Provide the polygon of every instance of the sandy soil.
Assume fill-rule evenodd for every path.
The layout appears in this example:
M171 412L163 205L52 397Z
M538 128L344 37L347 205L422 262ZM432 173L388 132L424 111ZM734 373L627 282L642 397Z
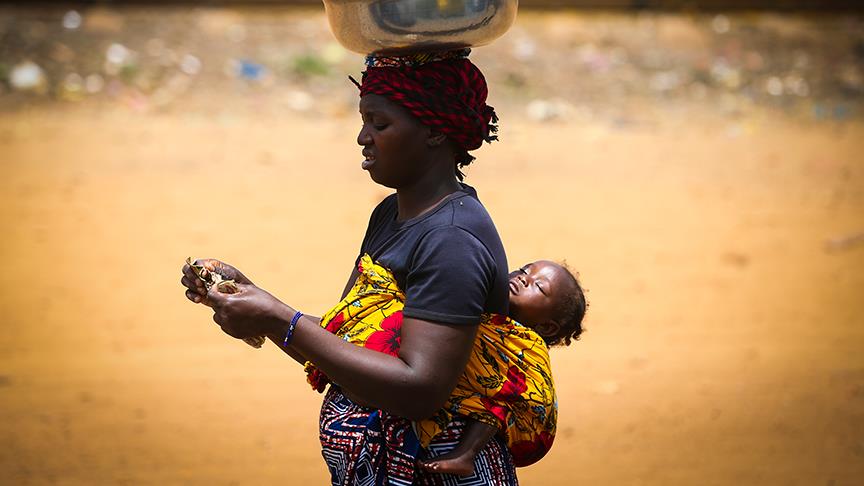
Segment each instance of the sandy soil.
M514 265L535 258L564 258L581 271L591 303L584 340L553 355L561 409L560 436L547 459L520 472L524 484L851 484L864 473L864 330L864 246L846 237L864 232L864 171L860 156L864 126L799 124L765 117L743 135L727 135L721 121L707 117L685 125L623 130L586 125L511 123L502 128L503 143L483 148L468 175L495 218ZM0 145L7 174L0 182L3 246L7 282L0 303L6 330L0 338L0 445L0 472L14 484L172 483L227 484L323 483L326 473L316 445L316 412L321 398L306 387L301 370L274 348L255 350L222 335L203 309L183 300L178 271L186 255L219 257L236 264L261 285L305 311L321 312L338 297L371 207L386 193L360 171L354 119L241 119L229 126L209 119L174 116L130 117L127 112L30 111L0 120Z
M581 272L591 302L583 341L552 353L561 411L558 438L548 458L519 472L523 484L676 485L854 485L864 476L864 357L864 125L855 120L825 121L757 109L733 117L704 107L665 113L660 103L647 108L653 123L611 123L600 118L536 123L503 104L501 142L482 148L467 174L496 221L513 265L540 258L564 259ZM222 334L205 309L186 302L179 284L181 262L188 256L221 258L238 266L258 284L306 312L321 313L340 296L371 208L388 192L372 183L360 168L356 115L239 111L225 117L206 110L141 111L122 106L41 104L5 112L0 119L0 235L6 278L0 301L4 331L0 337L0 481L10 484L325 484L327 475L317 444L317 412L321 398L307 387L301 369L271 346L257 351Z

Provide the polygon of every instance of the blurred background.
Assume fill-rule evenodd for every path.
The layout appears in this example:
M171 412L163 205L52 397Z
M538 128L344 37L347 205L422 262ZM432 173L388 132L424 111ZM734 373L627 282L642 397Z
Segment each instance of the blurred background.
M551 352L561 408L558 438L546 459L519 472L523 485L861 485L864 468L864 18L854 2L776 1L525 0L512 30L471 55L490 83L490 101L501 118L500 142L481 148L467 174L499 227L512 267L540 258L563 259L580 272L591 304L582 341ZM8 484L326 484L328 476L316 441L319 396L307 386L301 368L270 345L258 351L221 333L204 308L186 302L178 280L185 257L218 257L239 267L259 285L307 313L320 315L339 298L372 209L389 191L372 183L361 169L356 89L346 78L362 71L362 57L337 45L318 2L114 2L0 3L0 252L7 277L0 298L0 482Z

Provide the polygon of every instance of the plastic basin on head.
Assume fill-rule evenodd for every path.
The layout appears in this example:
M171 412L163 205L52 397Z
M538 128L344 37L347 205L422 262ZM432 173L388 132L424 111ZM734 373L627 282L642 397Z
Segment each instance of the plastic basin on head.
M519 0L323 0L331 29L339 42L347 49L364 54L403 54L482 46L491 42L505 33L514 22Z

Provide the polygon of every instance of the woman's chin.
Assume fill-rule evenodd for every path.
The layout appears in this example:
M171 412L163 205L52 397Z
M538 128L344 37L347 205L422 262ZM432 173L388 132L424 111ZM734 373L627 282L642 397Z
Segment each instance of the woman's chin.
M374 170L364 169L369 172L370 177L372 181L379 185L393 189L396 189L395 185L391 182L381 178L379 173L378 175Z

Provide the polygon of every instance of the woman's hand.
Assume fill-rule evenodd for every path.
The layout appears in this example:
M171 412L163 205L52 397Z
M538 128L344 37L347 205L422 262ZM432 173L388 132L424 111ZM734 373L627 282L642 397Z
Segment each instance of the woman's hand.
M188 264L184 264L182 270L183 276L180 283L187 288L185 295L188 299L196 303L204 303L207 296L207 290L204 284L192 268ZM237 269L230 265L215 259L199 259L192 263L205 267L208 271L218 273L225 279L229 279L240 285L254 285L251 281Z
M205 303L214 310L213 320L221 327L224 332L235 338L242 339L251 337L280 334L284 323L284 316L290 311L285 304L264 290L252 284L239 284L237 293L223 293L218 291L214 285L206 295Z
M209 291L190 265L185 264L182 269L181 283L186 289L185 294L188 299L196 303L202 303L214 309L213 319L227 334L239 339L275 334L281 331L282 323L278 317L285 313L286 306L272 295L256 286L235 267L215 259L199 259L192 263L204 267L208 271L217 273L225 279L234 280L238 291L234 293L221 293L214 284Z

